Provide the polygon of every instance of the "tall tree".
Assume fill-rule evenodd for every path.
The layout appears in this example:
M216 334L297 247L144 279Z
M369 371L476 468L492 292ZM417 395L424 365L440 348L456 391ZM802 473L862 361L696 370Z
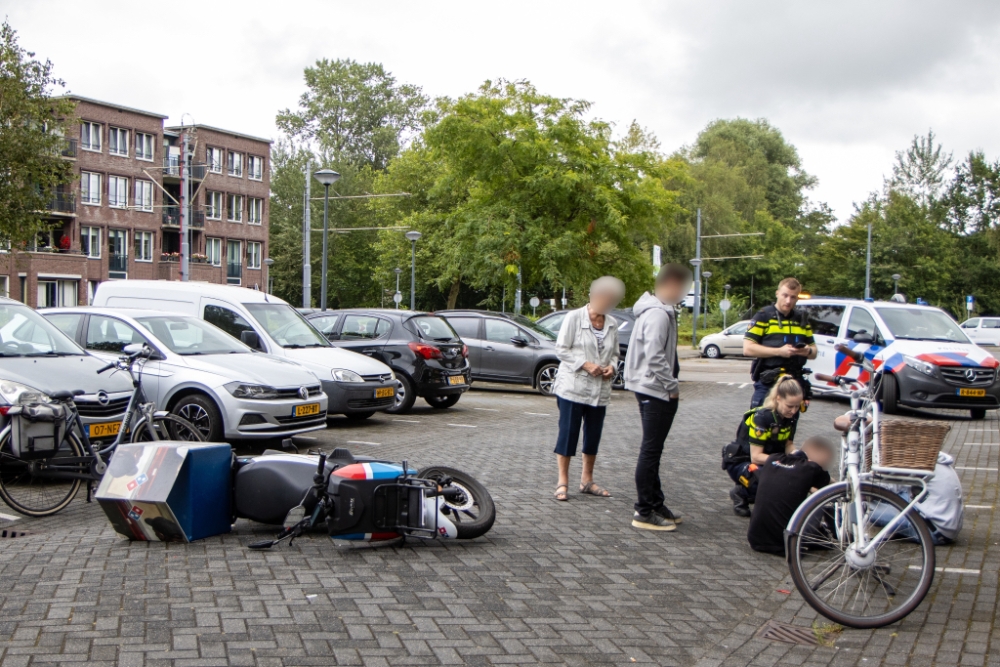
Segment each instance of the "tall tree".
M954 231L961 234L980 232L1000 227L1000 161L988 161L982 151L971 151L965 160L956 166L954 177L943 200L949 227Z
M933 131L929 130L926 136L915 135L910 146L904 151L897 151L892 176L886 181L887 188L902 192L922 206L931 207L938 201L946 185L949 169L952 163L952 154L944 152L942 146L937 142Z

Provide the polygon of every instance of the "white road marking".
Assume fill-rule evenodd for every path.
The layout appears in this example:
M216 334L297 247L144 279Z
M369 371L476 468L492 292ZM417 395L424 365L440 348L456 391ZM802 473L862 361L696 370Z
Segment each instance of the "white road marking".
M0 513L0 520L10 521L14 521L19 520L20 516L11 515L3 513Z
M958 446L983 446L996 447L1000 446L1000 443L971 443L965 442L967 443L962 443Z
M472 428L477 428L477 426L473 425L462 424L448 423L447 425L455 427Z
M974 432L990 432L997 431L997 429L993 429L971 428L967 431Z
M970 505L968 504L963 506L967 509L983 509L992 510L994 506L990 505Z
M400 419L394 419L393 421L397 422L412 423L420 423L420 420Z
M936 567L934 571L943 573L964 574L980 575L981 571L977 569L953 568L947 567ZM920 566L912 565L907 568L913 570L918 570L922 569Z
M999 468L991 467L981 467L959 466L955 466L955 470L965 470L982 471L997 472Z
M551 416L549 415L551 414L547 413L523 412L527 415L542 416Z
M375 446L379 446L381 443L376 442L364 441L351 440L346 442L346 444L363 445Z
M497 412L500 410L496 409L491 409L487 408L475 407L474 410L487 411L492 411Z
M743 382L745 383L740 384L738 388L741 389L745 388L746 387L752 383L747 382Z

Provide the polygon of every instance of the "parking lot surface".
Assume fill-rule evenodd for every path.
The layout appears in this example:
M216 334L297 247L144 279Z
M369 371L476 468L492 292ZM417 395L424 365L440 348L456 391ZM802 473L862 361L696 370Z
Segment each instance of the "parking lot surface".
M467 542L418 543L378 548L337 548L322 534L264 552L249 551L246 544L275 530L240 520L233 533L189 544L130 543L113 532L99 507L79 499L63 513L47 519L17 519L3 506L2 528L28 532L25 536L0 541L0 665L72 664L137 666L539 664L596 665L983 665L1000 663L1000 647L994 640L1000 560L996 507L1000 424L994 414L977 423L956 414L946 449L956 456L969 508L959 544L938 549L939 572L924 604L902 623L877 631L838 631L816 616L795 592L783 560L751 552L745 541L746 520L733 515L727 493L731 484L719 464L719 450L731 437L752 393L743 373L733 371L730 378L682 383L682 400L662 469L669 507L684 513L684 524L670 534L632 529L633 473L640 435L635 398L628 392L614 392L594 477L615 494L610 500L572 493L568 503L554 502L556 402L525 389L478 386L450 410L433 410L420 401L408 416L377 415L363 424L341 419L316 437L321 448L348 447L356 453L461 468L479 477L497 501L498 522L486 537ZM820 646L795 646L754 637L771 618L816 631ZM802 419L798 438L825 432L844 404L817 400ZM686 359L682 378L698 375Z

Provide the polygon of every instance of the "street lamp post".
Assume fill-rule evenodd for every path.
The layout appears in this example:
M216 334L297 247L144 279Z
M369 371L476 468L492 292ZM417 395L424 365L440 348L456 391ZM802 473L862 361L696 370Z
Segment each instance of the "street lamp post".
M898 294L899 292L898 285L900 278L901 280L901 275L897 273L892 275L892 278L894 282L894 294Z
M700 267L703 261L698 257L690 260L690 263L695 269L694 300L692 311L693 328L692 339L692 345L697 347L697 327L700 311L699 302L701 290L700 281ZM700 222L700 208L699 210L699 224ZM700 223L699 225L699 233L700 231Z
M339 179L340 175L335 171L328 169L322 169L315 172L314 176L324 187L324 203L322 249L321 288L321 311L327 311L328 251L328 232L329 228L328 217L329 187Z
M266 272L266 279L267 293L269 294L273 293L273 281L271 273L271 268L275 262L272 258L268 257L264 261L265 266L267 267Z
M411 241L411 290L410 309L411 311L415 310L415 244L422 236L421 232L414 230L405 233L406 238Z
M396 277L396 288L395 293L393 299L397 310L399 308L399 304L401 300L401 294L399 288L400 274L402 273L402 269L400 267L396 267L394 270Z
M731 284L724 284L724 300L727 302L725 310L723 310L724 320L724 329L728 328L727 327L727 315L729 307L728 302L728 293L731 288Z
M704 311L704 326L707 330L708 301L708 284L709 278L713 275L711 271L706 270L702 271L702 275L705 279L705 288Z
M872 225L870 217L869 218L867 233L866 269L865 286L864 298L866 300L870 299L870 283L871 261L872 231Z

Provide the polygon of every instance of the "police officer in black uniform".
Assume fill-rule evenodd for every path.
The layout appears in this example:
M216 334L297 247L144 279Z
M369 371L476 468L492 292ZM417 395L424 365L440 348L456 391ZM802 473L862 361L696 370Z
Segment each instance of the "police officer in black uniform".
M804 312L795 308L802 287L797 279L789 277L781 281L776 292L776 303L763 308L754 316L743 341L743 354L754 359L751 369L751 377L754 382L754 391L751 403L751 409L760 406L779 376L790 375L800 382L807 403L811 394L809 382L803 377L803 369L807 360L816 359L817 351L812 330Z

